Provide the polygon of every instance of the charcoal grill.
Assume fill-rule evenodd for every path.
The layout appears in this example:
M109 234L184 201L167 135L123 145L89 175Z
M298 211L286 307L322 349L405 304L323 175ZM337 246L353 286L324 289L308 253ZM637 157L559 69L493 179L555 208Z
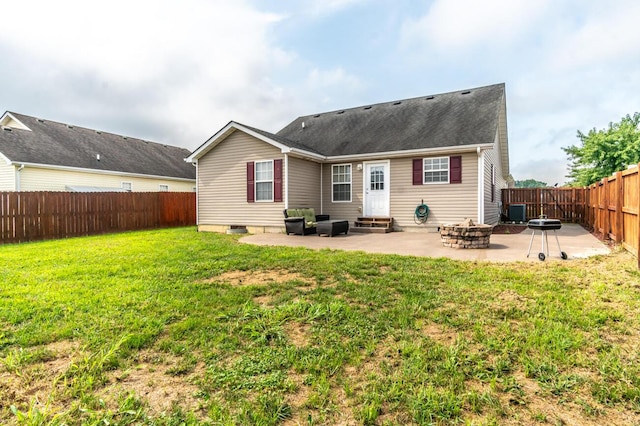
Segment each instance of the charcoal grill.
M549 248L547 232L553 230L560 253L560 257L564 260L568 257L566 253L561 250L556 230L561 229L562 224L560 220L556 219L538 218L540 219L533 219L528 222L528 228L532 230L531 238L527 255L529 258L536 230L541 230L542 246L541 251L538 255L539 260L544 261L549 255ZM545 249L545 242L546 244L546 252Z

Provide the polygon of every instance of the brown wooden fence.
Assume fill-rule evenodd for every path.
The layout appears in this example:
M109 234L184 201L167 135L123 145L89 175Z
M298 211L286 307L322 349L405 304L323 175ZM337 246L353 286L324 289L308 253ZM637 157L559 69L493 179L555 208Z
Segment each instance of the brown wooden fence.
M503 211L506 215L511 204L525 204L527 220L538 217L542 213L551 218L556 218L566 222L578 223L622 245L628 250L638 256L640 245L640 164L617 173L585 188L538 188L534 189L512 188L502 190ZM638 257L638 265L640 268L640 257Z
M509 210L509 206L516 204L525 205L526 220L537 218L542 214L546 215L550 218L555 218L560 219L564 222L577 223L583 223L586 213L586 200L587 188L509 188L502 190L502 199L505 215Z
M145 229L196 225L195 203L195 193L162 192L82 193L58 192L0 192L0 244L91 235Z

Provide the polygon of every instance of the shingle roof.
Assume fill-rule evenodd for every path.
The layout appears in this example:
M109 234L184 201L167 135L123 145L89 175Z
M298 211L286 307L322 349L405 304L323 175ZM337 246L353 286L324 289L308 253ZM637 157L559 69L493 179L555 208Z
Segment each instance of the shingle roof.
M310 152L322 155L322 153L311 147L303 143L280 136L281 135L271 133L257 128L240 123L236 123L275 141L292 148L296 148Z
M327 156L334 156L459 146L494 143L501 109L504 103L505 87L504 83L472 89L377 104L299 117L277 133L276 135L312 149Z
M90 169L179 178L195 179L195 167L183 160L191 153L187 149L94 130L41 119L21 114L10 112L11 115L28 127L32 131L17 129L10 131L0 130L0 152L11 161ZM99 154L100 160L96 160Z

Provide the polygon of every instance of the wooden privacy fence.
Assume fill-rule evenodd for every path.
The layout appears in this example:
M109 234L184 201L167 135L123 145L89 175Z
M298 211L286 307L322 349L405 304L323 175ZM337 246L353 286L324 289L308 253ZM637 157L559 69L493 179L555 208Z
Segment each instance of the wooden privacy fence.
M503 213L508 214L509 206L523 203L526 207L526 220L537 218L542 212L550 218L560 219L565 222L578 223L622 245L638 257L640 242L640 164L617 173L585 188L511 188L502 190Z
M49 192L0 192L0 243L12 243L39 240L52 239L145 229L196 225L195 193L185 192L115 192L93 193Z
M504 214L508 215L510 205L525 205L526 220L537 218L542 214L546 215L550 218L560 219L564 222L577 223L582 223L586 214L586 200L587 188L510 188L502 190L502 200L504 208Z

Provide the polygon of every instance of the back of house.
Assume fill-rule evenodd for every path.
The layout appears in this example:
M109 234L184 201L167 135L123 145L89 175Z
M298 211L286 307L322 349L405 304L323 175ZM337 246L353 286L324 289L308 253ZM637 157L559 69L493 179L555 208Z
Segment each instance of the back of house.
M499 221L501 189L510 183L506 112L505 85L495 85L301 116L274 134L233 121L217 132L189 156L188 160L197 164L198 229L223 232L233 225L246 226L251 232L282 232L284 208L312 207L316 212L355 223L362 218L391 218L395 230L410 231L422 230L435 231L443 224L460 222L468 217L479 223L495 224ZM416 207L428 205L428 216L416 217Z

